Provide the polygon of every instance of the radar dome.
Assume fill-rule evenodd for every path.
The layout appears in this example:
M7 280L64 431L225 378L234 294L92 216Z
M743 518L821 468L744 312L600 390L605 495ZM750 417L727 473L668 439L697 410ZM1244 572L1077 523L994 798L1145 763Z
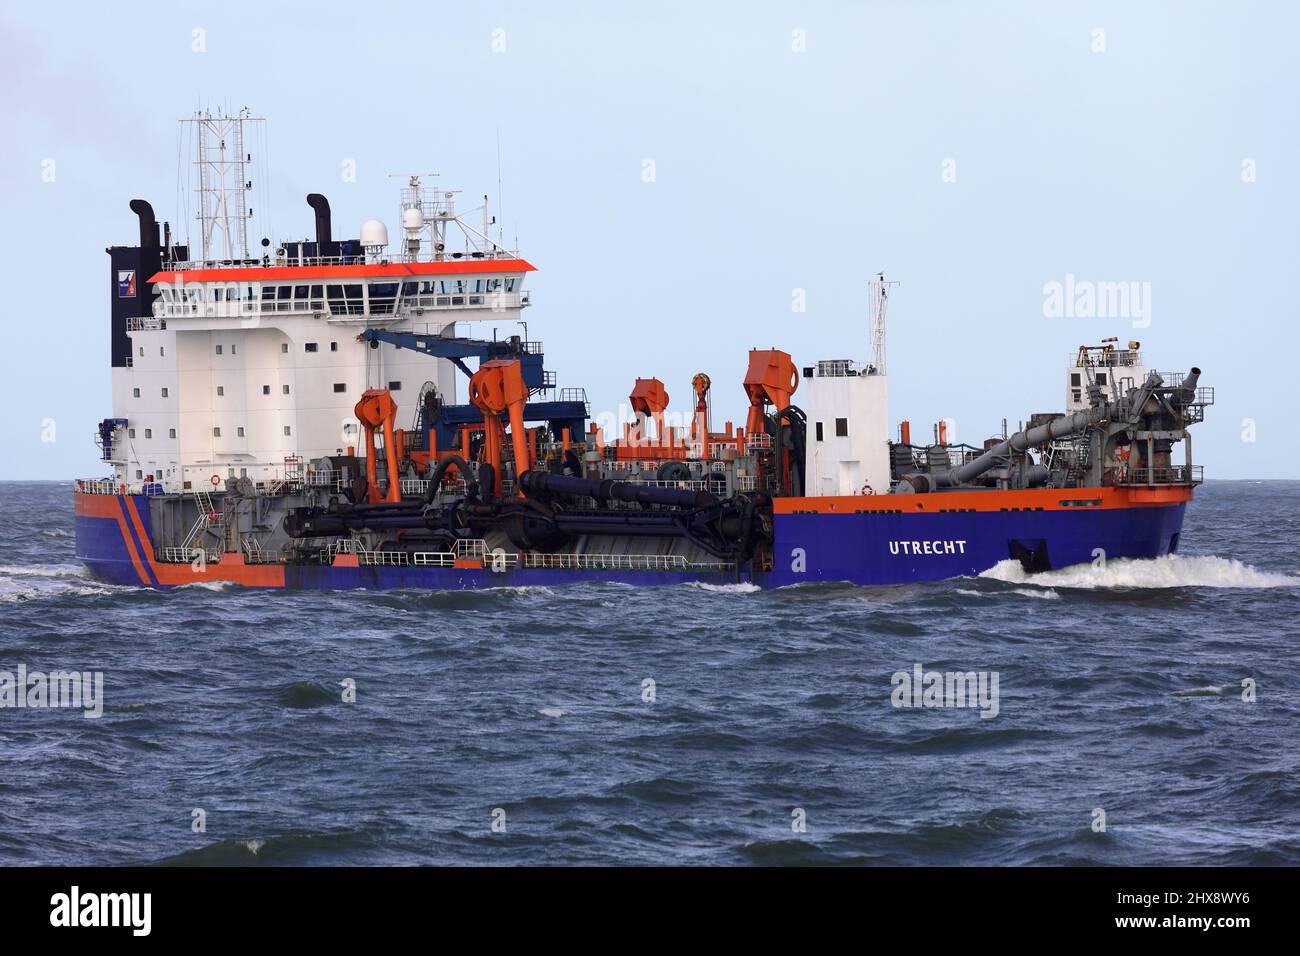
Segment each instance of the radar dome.
M388 235L386 226L382 221L375 219L369 219L362 223L360 230L360 242L363 247L388 247Z
M404 230L411 233L418 233L423 229L424 223L424 218L419 208L409 207L403 211L402 218L402 225Z

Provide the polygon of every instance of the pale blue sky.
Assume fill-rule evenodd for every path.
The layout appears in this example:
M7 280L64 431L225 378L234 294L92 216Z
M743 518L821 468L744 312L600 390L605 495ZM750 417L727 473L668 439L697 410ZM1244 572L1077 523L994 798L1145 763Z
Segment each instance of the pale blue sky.
M395 226L397 171L436 169L468 198L497 191L496 129L501 128L503 222L536 267L529 323L563 385L585 385L596 409L616 409L639 375L663 378L678 410L687 407L691 374L707 370L715 384L715 419L743 419L742 379L748 347L785 347L798 362L867 355L867 282L878 269L901 282L890 303L890 422L909 417L919 437L946 415L972 443L1034 412L1060 409L1067 353L1107 335L1140 339L1156 367L1178 371L1197 363L1220 400L1193 434L1208 477L1297 477L1300 466L1294 423L1298 238L1296 12L1283 3L641 3L635 4L221 3L27 5L0 14L2 252L10 267L2 391L14 425L0 478L68 478L102 473L91 439L95 423L110 414L106 245L135 242L129 199L142 196L177 226L177 120L198 105L248 106L269 119L276 240L311 234L310 190L330 197L337 237L375 215ZM1070 274L1086 280L1151 282L1151 327L1135 331L1127 320L1044 318L1043 285ZM792 289L806 289L807 312L791 312ZM1241 441L1243 418L1256 420L1258 441ZM58 441L41 442L45 418L56 420ZM1258 181L1242 183L1242 160L1254 160ZM343 160L356 160L357 182L342 182ZM192 52L194 28L206 30L206 53ZM655 160L657 182L642 182L644 159ZM44 160L56 161L56 182L42 183ZM806 52L792 51L793 30L806 31ZM944 160L955 160L956 182L942 181ZM1104 30L1105 52L1093 52L1095 29ZM498 27L507 48L492 52Z

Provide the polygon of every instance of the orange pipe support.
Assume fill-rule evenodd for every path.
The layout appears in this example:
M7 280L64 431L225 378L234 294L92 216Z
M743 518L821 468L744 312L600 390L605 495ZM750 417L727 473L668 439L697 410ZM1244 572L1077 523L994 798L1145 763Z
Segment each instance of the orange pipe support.
M523 415L528 396L528 390L523 378L521 364L518 360L496 360L482 363L470 380L469 391L471 402L483 412L485 418L487 441L485 456L495 469L495 493L500 496L501 484L503 432L500 417L504 412L509 418L517 479L532 466Z
M398 458L400 454L394 435L394 424L398 407L387 389L368 389L364 393L353 411L365 430L366 462L368 484L367 500L373 503L382 500L398 503L401 499L400 483L398 477ZM388 479L388 494L381 499L379 494L376 471L376 454L375 431L378 427L383 429L384 446Z
M749 365L744 381L744 387L751 406L747 417L746 430L751 435L757 435L764 430L763 418L765 405L772 404L778 413L789 406L791 397L798 388L799 376L790 354L774 349L764 350L752 349L749 354Z

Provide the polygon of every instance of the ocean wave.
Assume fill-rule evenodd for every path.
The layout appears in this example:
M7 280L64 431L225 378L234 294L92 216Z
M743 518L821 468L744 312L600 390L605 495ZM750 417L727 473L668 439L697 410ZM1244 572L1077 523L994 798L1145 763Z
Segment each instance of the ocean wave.
M57 565L0 565L0 576L17 577L74 578L87 578L87 571L79 565L67 564Z
M744 594L754 593L763 590L758 585L748 582L728 584L716 584L705 582L692 581L683 583L683 586L705 591L717 593Z
M1300 576L1262 571L1237 560L1210 556L1184 556L1170 555L1152 559L1114 559L1100 567L1083 564L1048 572L1028 573L1017 560L1004 560L981 574L981 578L1045 588L1092 589L1165 589L1188 587L1260 589L1300 587Z

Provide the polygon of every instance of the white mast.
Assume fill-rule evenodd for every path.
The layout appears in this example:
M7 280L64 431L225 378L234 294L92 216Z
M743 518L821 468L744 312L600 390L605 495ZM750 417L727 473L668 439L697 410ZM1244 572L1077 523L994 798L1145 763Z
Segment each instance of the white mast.
M264 119L251 117L246 107L235 116L198 111L193 118L180 121L194 124L194 134L197 142L198 214L202 259L248 259L247 225L253 214L249 199L253 185L248 173L254 159L245 147L245 123L265 123Z
M872 351L870 364L875 368L877 374L886 374L886 313L889 287L899 284L895 281L886 281L882 271L871 284L872 295L871 320Z

